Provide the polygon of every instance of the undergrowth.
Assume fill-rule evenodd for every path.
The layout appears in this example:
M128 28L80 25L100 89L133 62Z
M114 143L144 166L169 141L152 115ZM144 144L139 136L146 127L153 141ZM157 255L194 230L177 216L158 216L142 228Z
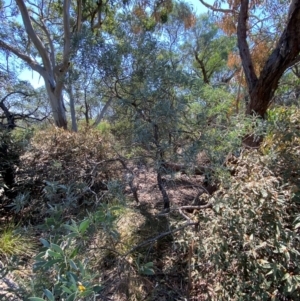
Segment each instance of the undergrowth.
M173 207L168 214L156 215L142 204L133 204L124 172L128 173L134 169L120 164L113 149L112 142L102 137L98 130L88 130L77 133L71 133L56 129L49 129L36 133L30 145L30 150L21 157L15 185L18 193L11 201L8 207L18 219L32 225L40 244L39 250L28 262L28 268L33 268L26 277L15 277L22 295L24 300L93 300L109 298L113 300L158 300L162 296L167 300L254 300L300 300L300 271L298 266L300 245L299 146L298 111L296 110L271 111L269 119L263 126L266 138L259 149L243 150L238 154L228 156L222 167L227 170L225 180L220 179L213 194L203 193L197 201L205 205L187 210ZM29 244L26 239L13 230L7 230L0 240L0 253L20 256L20 248ZM170 181L176 183L175 178L180 180L183 174L179 172ZM168 192L167 177L164 175L164 184ZM10 258L10 266L17 268ZM190 179L194 176L190 174L184 178Z

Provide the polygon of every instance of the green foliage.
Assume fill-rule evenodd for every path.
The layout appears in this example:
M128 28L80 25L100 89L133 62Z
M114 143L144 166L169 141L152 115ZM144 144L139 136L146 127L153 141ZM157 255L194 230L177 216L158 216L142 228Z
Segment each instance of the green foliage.
M8 260L11 256L31 256L36 246L32 239L28 237L26 233L17 227L10 223L9 225L1 227L0 232L0 258Z
M30 192L27 191L23 193L18 193L18 194L13 200L11 204L7 205L7 207L11 207L12 210L16 213L20 213L30 202Z
M42 273L54 278L52 283L49 283L51 290L45 289L43 290L43 294L50 300L55 300L56 296L67 298L67 300L78 300L78 298L93 296L102 288L97 285L93 285L92 282L93 276L89 273L87 265L88 261L86 260L82 261L77 258L78 251L78 247L74 246L75 239L82 239L86 232L89 222L86 220L81 222L78 226L72 220L72 226L66 224L65 227L71 232L64 239L60 246L54 243L50 243L42 238L41 241L44 247L42 251L36 256L33 268L35 272L41 271Z
M40 252L36 257L33 267L35 274L32 285L35 295L45 296L49 299L59 297L67 298L67 300L82 300L80 298L95 297L102 287L95 283L94 278L99 276L99 271L95 274L89 266L89 262L88 257L83 256L85 251L91 238L91 234L100 229L109 236L113 235L115 238L116 232L113 230L115 218L113 212L116 208L103 205L103 207L83 220L79 222L72 220L68 223L62 223L55 231L58 233L66 233L61 236L53 236L54 243L42 238L40 240L43 246ZM45 285L48 289L44 289Z
M222 35L218 27L208 14L204 14L197 17L195 26L194 26L186 33L187 37L182 47L182 51L189 54L193 59L191 68L197 70L196 75L200 77L205 84L215 84L227 78L232 72L227 65L229 54L233 51L236 44L235 38Z
M286 107L280 106L272 109L268 111L268 117L266 127L266 136L262 145L261 149L264 154L268 154L274 158L283 157L287 155L291 156L291 149L295 144L299 143L300 134L299 127L299 110L295 107Z
M100 290L114 291L115 297L124 286L127 291L114 299L134 300L152 298L149 294L164 282L172 282L169 271L174 270L183 288L180 298L164 292L169 300L191 299L195 296L204 300L265 300L300 299L299 238L300 217L299 212L299 111L295 108L276 107L270 110L267 121L244 116L245 104L237 103L245 92L236 79L227 84L234 72L227 67L228 54L234 50L235 39L225 37L208 15L195 18L187 4L167 1L127 7L124 11L120 9L121 2L106 2L84 1L83 6L83 22L81 31L73 35L68 84L74 88L77 116L80 120L80 132L74 133L51 127L26 131L0 132L0 198L13 186L13 195L0 204L1 213L8 208L24 222L34 224L43 246L34 259L33 272L24 286L32 301L51 300L96 300ZM173 202L168 216L155 216L156 204L148 204L150 208L142 208L144 204L127 208L129 179L140 180L140 163L147 166L147 173L142 183L134 183L138 193L156 193L158 186L148 187L148 179L160 181L159 189L167 196L173 184L185 194L190 186L195 190L206 190L206 184L213 180L217 190L212 196L207 195L194 198L193 203L209 200L213 210L185 212L177 207L190 202L189 198L179 200L171 194ZM200 231L179 233L176 243L164 244L162 248L151 239L153 232L158 237L179 215L189 220L198 220ZM8 227L0 233L0 256L6 259L14 255L21 255L30 249L30 240ZM53 2L50 7L51 19L43 21L53 39L57 61L62 61L62 41L54 24L61 24L62 5ZM10 31L6 31L8 43L13 36L33 58L37 55L20 25L11 23ZM266 137L260 149L265 156L255 152L249 153L242 148L242 140L248 133ZM89 123L108 99L112 99L104 120L95 128L89 128ZM17 182L8 187L4 174L9 169ZM142 298L130 288L131 283L146 292ZM75 1L71 6L71 24L75 26ZM279 93L286 95L293 91L286 85ZM119 155L126 160L127 167L120 168ZM108 273L116 276L110 288ZM285 79L296 83L294 76L288 74ZM98 20L100 25L93 31L89 30ZM8 35L13 28L17 31L18 35ZM179 265L184 266L184 272L179 275ZM166 168L172 162L176 171ZM39 34L42 29L34 24ZM188 181L197 177L195 184ZM103 279L108 279L104 286Z
M185 122L182 128L189 133L186 145L182 146L182 158L187 166L197 165L197 158L200 152L204 152L214 172L209 175L218 181L221 180L227 181L229 177L228 169L225 165L226 159L233 154L237 157L241 150L242 140L246 133L252 132L255 120L242 114L235 113L234 101L231 94L226 87L213 87L209 85L198 87L193 87L193 93L198 94L198 97L189 101L189 113L190 118L186 118Z
M96 128L98 129L102 136L107 137L110 133L111 129L111 125L106 121L102 121L102 122L98 124Z
M153 262L141 263L141 256L138 256L137 261L136 259L135 263L137 267L138 272L142 275L148 275L148 276L156 274L155 273L153 267L154 266Z

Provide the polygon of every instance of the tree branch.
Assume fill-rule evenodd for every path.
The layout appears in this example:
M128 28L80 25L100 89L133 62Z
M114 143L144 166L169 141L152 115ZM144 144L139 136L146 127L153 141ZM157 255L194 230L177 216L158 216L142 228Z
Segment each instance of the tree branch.
M102 109L101 112L98 113L95 119L95 123L94 121L93 125L95 127L102 121L103 117L113 100L113 97L110 97Z
M199 0L201 4L202 4L209 9L216 12L227 13L233 13L234 11L235 10L229 9L216 8L215 6L209 4L202 0Z
M201 69L203 77L203 80L205 84L209 84L209 79L205 66L203 62L199 57L197 52L195 50L194 52L194 56L199 65L200 69Z
M163 237L177 232L182 230L186 227L190 226L194 226L197 228L199 224L199 222L188 222L182 226L173 230L168 231L160 234L155 237L149 239L137 245L124 254L123 257L127 257L129 254L133 252L139 248L147 245L154 242L159 239Z
M27 97L29 96L33 96L34 95L30 95L21 91L14 91L16 92L11 92L9 93L4 97L0 100L0 104L3 104L4 102L10 95L15 94L21 94Z
M32 26L27 8L23 0L16 0L16 2L20 10L25 29L28 35L37 49L42 59L44 66L44 68L48 71L46 72L51 72L52 68L51 67L50 61L48 56L47 51L44 45L40 39L37 35Z
M0 48L7 50L11 52L17 56L19 58L28 64L33 70L37 72L44 77L46 76L46 70L39 64L35 61L29 56L23 53L18 49L8 44L1 40L0 41Z
M69 13L70 7L70 0L64 0L63 9L63 17L64 37L64 41L63 60L61 66L59 69L60 75L60 77L63 77L66 73L68 69L69 65L70 52L71 46L71 42L70 21L70 11ZM64 81L60 79L60 80L57 81L57 85L56 88L58 92L62 90L64 85Z
M82 0L77 0L77 18L76 31L77 33L81 31L82 23Z
M256 75L251 56L249 46L247 42L247 28L248 14L249 0L241 0L240 12L239 13L237 30L238 42L238 46L247 83L250 93L252 91L256 84L258 79Z
M70 0L66 0L64 1L63 10L63 19L64 33L64 37L65 41L64 44L63 63L66 64L64 63L68 64L69 60L71 44L71 40L70 23Z
M50 50L50 59L52 67L54 68L55 64L55 52L53 42L51 38L50 32L49 32L44 23L42 20L40 20L41 24L37 22L34 18L30 17L30 19L42 29L46 35L49 44Z

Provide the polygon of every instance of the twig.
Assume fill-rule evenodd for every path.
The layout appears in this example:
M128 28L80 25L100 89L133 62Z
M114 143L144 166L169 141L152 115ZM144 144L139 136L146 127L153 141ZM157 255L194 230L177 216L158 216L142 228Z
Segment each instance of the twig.
M175 210L188 209L205 209L212 208L213 206L213 204L212 203L208 203L208 204L196 206L184 206L171 208L171 210Z
M196 226L196 228L199 224L199 222L189 222L191 223L187 223L180 227L176 229L165 232L162 233L155 237L149 239L135 246L122 256L125 257L127 257L129 254L133 252L139 248L151 243L165 236L169 235L173 233L175 233L185 228L185 227L192 226Z
M179 213L189 222L192 222L191 218L187 216L187 215L182 212L181 208L178 208Z
M121 156L117 159L121 164L122 164L123 168L127 170L130 174L131 175L127 177L128 183L133 194L134 198L137 203L139 203L139 200L137 192L138 190L138 186L134 185L134 180L135 176L133 172L130 168L128 168L126 163Z

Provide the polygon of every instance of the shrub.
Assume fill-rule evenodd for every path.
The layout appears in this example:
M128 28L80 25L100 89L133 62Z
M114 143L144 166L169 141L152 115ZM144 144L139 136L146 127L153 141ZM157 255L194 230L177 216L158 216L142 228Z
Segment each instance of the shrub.
M251 156L243 156L235 167L235 176L232 180L231 188L219 190L218 194L214 196L214 211L201 213L200 217L200 233L192 238L197 242L195 249L195 261L193 273L194 289L198 295L205 296L206 300L287 300L298 300L300 296L300 271L298 265L300 257L300 246L297 227L294 223L300 211L299 203L294 201L291 186L281 182L267 164L268 160L262 163L259 154L251 152Z
M110 150L110 141L102 136L97 129L89 129L76 133L70 132L57 128L52 127L44 130L37 131L31 141L31 149L21 157L21 166L19 171L19 175L24 181L22 191L31 191L31 200L27 204L39 209L39 215L43 215L50 208L46 206L46 200L51 206L62 205L69 210L73 210L79 206L85 204L90 204L92 199L95 200L94 195L101 191L101 189L106 188L106 182L114 173L113 164L109 160L113 155Z

